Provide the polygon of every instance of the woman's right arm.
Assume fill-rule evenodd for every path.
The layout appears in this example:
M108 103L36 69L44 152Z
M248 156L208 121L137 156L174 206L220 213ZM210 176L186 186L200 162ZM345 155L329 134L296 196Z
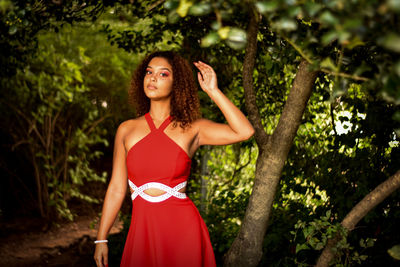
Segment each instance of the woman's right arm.
M112 176L105 196L100 223L97 236L97 240L102 240L106 239L111 228L114 223L126 195L127 185L127 172L125 160L126 154L124 145L125 127L123 122L118 128L115 138L113 157ZM98 267L103 267L108 265L108 248L107 243L97 243L94 258Z

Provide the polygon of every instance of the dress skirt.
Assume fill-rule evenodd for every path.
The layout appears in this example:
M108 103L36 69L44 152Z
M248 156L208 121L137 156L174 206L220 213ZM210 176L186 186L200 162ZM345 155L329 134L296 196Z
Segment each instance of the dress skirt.
M143 266L148 267L165 266L184 267L195 267L216 266L213 250L211 245L207 228L197 209L193 203L189 198L181 199L171 197L164 201L155 203L149 202L142 198L138 197L133 201L131 222L121 261L121 267Z

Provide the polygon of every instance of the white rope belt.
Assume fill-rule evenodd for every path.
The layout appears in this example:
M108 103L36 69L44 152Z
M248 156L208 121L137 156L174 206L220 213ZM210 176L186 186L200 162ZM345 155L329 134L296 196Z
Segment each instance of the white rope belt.
M156 182L151 182L141 185L143 186L138 187L130 180L128 179L129 186L133 189L133 193L131 195L132 200L134 200L138 195L142 197L144 199L150 202L161 202L171 197L172 196L182 199L186 198L186 194L184 193L179 192L179 190L185 187L187 183L187 181L185 181L179 184L172 188L164 184ZM147 194L142 191L146 190L151 188L154 188L159 189L165 191L165 193L161 195L157 196L152 196Z

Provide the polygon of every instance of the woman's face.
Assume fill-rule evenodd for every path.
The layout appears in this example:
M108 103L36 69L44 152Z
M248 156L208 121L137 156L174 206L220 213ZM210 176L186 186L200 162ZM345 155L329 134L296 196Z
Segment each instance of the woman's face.
M146 69L146 72L144 78L144 91L147 97L153 100L158 100L169 97L172 91L173 78L172 67L165 58L159 57L154 57L149 63Z

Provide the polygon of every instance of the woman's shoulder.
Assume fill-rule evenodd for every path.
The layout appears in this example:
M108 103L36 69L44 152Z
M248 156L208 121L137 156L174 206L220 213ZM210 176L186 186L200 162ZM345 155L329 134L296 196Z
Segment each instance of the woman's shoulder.
M131 132L139 125L140 121L144 120L144 116L126 120L120 123L117 129L117 134L125 135L126 133Z

